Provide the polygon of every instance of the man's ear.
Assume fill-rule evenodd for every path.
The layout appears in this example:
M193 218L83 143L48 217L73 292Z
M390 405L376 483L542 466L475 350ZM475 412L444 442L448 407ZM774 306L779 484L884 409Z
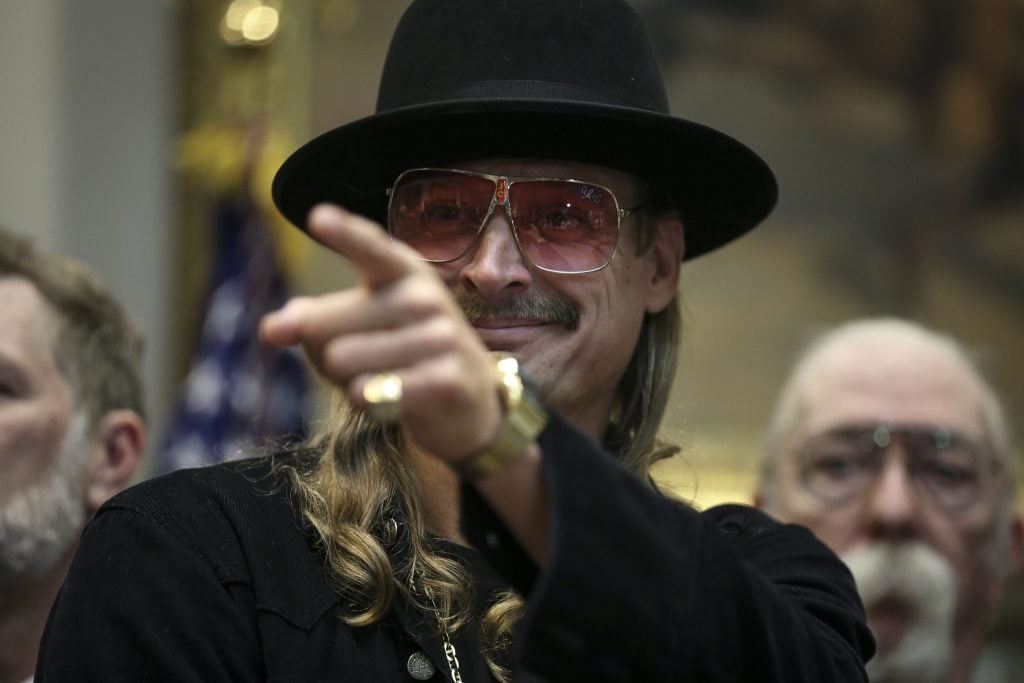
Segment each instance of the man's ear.
M1007 587L1024 566L1024 523L1019 512L1015 509L1010 520L1009 538L1007 540L1007 546L997 559L998 563L994 568L994 576L989 585L988 592L991 604L997 604L1002 598Z
M85 500L88 514L94 513L107 499L127 487L140 462L145 447L146 431L140 416L134 411L123 409L110 411L104 415L97 426L93 442L93 449L87 464L88 483Z
M773 463L767 466L762 463L757 474L757 478L751 501L753 506L761 511L776 517L780 513L777 509L779 499L779 487L778 474Z
M656 224L656 237L651 249L654 267L652 271L646 310L650 313L657 313L666 308L677 295L680 267L685 251L684 226L678 215L673 214L659 217Z
M1012 516L1008 554L1008 559L1006 567L1006 579L1010 579L1024 568L1024 522L1019 512L1015 511Z

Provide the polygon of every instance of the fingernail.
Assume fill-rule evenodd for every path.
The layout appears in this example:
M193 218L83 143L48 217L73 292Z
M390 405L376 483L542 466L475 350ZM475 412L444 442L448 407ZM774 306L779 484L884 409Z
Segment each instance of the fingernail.
M331 204L324 203L314 206L310 213L309 217L310 221L335 223L339 223L345 219L346 213L341 207Z

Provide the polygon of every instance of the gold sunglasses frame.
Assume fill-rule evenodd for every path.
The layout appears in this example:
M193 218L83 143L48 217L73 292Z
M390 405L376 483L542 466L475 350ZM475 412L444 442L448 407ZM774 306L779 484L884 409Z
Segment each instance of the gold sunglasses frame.
M474 237L462 252L452 258L444 259L433 259L421 257L424 261L432 263L449 263L455 261L469 253L478 242L497 206L502 206L505 210L518 251L531 265L543 271L558 274L575 275L597 272L607 267L618 252L619 239L623 220L641 209L642 205L622 209L615 191L600 183L570 178L496 175L458 169L427 167L418 167L403 171L386 191L388 198L386 218L388 234L392 239L396 239L391 230L391 213L394 190L406 175L419 172L431 172L451 174L487 179L494 183L494 189L489 206ZM556 181L591 186L604 191L611 197L614 204L617 221L616 226L615 241L612 251L603 264L597 267L581 270L561 270L544 266L537 263L528 255L520 241L518 230L511 212L510 199L512 184L530 181Z

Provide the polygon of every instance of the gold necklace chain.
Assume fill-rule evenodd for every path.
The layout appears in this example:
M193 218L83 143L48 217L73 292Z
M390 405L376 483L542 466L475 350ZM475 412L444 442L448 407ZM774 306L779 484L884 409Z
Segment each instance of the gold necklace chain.
M458 659L456 650L440 617L435 611L441 633L442 643L451 674L453 683L463 683Z

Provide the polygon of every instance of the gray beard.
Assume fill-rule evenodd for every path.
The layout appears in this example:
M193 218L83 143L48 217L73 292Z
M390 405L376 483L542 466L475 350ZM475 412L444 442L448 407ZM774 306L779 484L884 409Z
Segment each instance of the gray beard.
M57 461L46 480L14 495L0 506L0 593L13 590L52 571L77 541L85 520L85 496L84 465L89 450L84 417L74 415Z
M952 664L953 630L956 602L956 579L952 568L946 560L930 548L919 542L900 543L874 543L856 548L842 556L853 574L866 610L886 596L898 595L912 606L915 614L900 643L891 651L877 654L866 666L870 681L874 683L940 683L948 678Z

